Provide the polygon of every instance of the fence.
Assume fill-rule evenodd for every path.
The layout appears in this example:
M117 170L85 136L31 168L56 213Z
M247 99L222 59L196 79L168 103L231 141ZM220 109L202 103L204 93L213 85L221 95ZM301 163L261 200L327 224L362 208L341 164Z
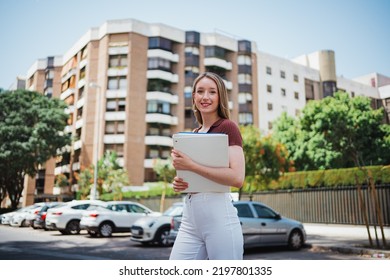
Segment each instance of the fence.
M355 225L365 225L365 214L370 225L379 225L379 217L377 209L381 209L380 214L384 226L390 226L390 185L381 185L376 187L377 205L373 202L371 189L364 185L361 190L361 195L363 203L360 203L360 197L357 187L317 188L301 190L290 190L254 193L251 197L247 194L243 194L240 199L243 200L250 200L262 202L269 206L284 216L298 220L304 223L354 224ZM160 203L160 198L152 198L148 199L141 199L140 202L148 206L152 209L158 211ZM172 203L183 200L180 196L176 197L167 197L164 209L167 209Z

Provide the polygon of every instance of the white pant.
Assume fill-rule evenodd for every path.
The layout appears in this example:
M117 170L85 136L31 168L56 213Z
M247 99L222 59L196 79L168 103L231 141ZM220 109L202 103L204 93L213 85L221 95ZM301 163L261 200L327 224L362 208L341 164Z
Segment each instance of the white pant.
M207 259L214 260L243 260L243 238L241 225L237 215L237 209L233 206L231 197L229 193L198 193L196 194L188 194L185 199L183 214L181 225L170 255L170 260L203 260Z

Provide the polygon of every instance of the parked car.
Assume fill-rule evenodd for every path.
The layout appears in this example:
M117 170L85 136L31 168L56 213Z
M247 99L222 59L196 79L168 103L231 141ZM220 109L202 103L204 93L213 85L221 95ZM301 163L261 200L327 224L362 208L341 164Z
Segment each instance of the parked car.
M54 207L58 207L64 204L64 202L48 202L39 210L40 211L36 214L31 226L35 229L43 229L47 230L45 223L47 212L47 210Z
M161 246L168 246L172 244L168 237L170 230L170 226L171 220L173 216L182 215L183 207L183 202L176 202L159 217L155 217L149 216L139 219L132 225L131 230L131 235L130 239L133 241L140 242L145 245L155 243Z
M126 232L130 233L131 225L138 219L146 216L151 217L160 216L162 213L156 212L139 203L128 201L110 201L104 206L91 206L84 212L80 221L80 228L88 231L89 235L94 236L110 237L114 233Z
M241 223L244 239L244 247L247 248L254 247L277 246L287 246L291 249L296 250L302 248L306 241L306 233L303 225L301 222L291 219L282 216L271 208L262 203L251 201L237 201L232 202L238 211L238 215ZM181 216L179 215L171 218L171 230L168 239L173 243L175 239L181 222Z
M41 209L44 204L43 202L38 202L40 203L35 203L29 207L24 208L24 209L25 210L19 211L13 215L11 219L9 224L12 226L17 227L26 227L30 226L31 222L31 217L35 215L35 213Z
M56 230L60 231L63 235L72 234L79 234L81 229L80 228L80 220L84 211L91 205L100 205L105 206L107 203L99 200L72 200L74 201L67 202L63 205L59 207L51 208L47 210L45 225L47 229L52 230Z
M6 225L10 225L11 220L14 215L19 213L29 211L27 210L31 209L35 207L35 205L30 205L25 207L24 207L17 209L17 210L2 214L1 217L1 224Z

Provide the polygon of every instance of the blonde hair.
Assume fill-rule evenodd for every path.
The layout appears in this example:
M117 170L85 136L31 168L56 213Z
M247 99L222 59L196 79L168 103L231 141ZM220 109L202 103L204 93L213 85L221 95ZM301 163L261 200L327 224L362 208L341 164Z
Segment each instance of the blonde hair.
M204 78L208 78L214 81L216 84L218 92L219 99L218 112L218 116L225 119L230 119L230 112L228 104L228 94L223 79L218 75L214 73L210 72L205 72L201 74L194 80L192 91L192 96L194 96L196 89L196 87L199 81ZM194 98L192 98L192 108L196 119L199 124L201 125L203 124L203 120L201 114L197 109L194 103Z

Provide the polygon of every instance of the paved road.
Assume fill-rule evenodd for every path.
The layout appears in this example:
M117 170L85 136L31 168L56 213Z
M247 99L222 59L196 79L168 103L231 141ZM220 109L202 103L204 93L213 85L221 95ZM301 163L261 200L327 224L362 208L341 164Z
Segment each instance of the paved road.
M129 240L129 234L117 234L111 238L91 238L86 234L65 236L56 231L47 232L40 230L34 230L30 228L15 228L2 225L0 229L0 259L67 259L79 259L100 260L109 259L148 260L152 259L167 260L169 256L171 248L162 248L154 246L144 246ZM361 251L368 244L367 233L364 227L315 224L306 224L307 237L307 246L302 250L298 252L286 250L285 248L259 248L246 251L244 256L245 260L267 259L272 260L295 259L302 260L315 259L319 260L350 259L361 259L374 258L376 253L382 254L382 251ZM385 230L385 236L390 236L389 228ZM382 257L390 257L388 250ZM359 249L360 251L354 251L350 249Z

